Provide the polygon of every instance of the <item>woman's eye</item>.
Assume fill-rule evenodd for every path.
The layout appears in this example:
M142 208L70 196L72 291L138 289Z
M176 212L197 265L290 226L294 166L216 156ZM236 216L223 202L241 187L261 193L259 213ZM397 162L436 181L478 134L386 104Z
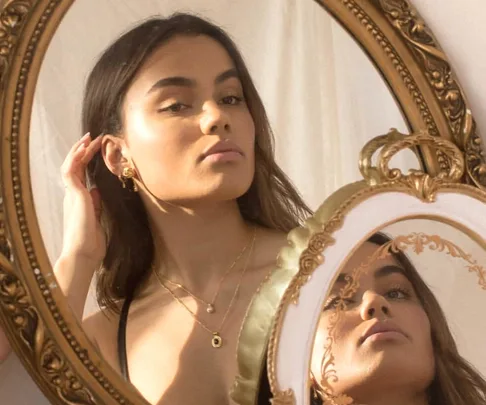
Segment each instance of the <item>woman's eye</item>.
M168 112L177 113L189 107L181 103L174 103L166 107L162 108L157 111L161 112Z
M226 96L221 100L223 104L232 105L236 105L240 104L243 100L243 98L235 96Z
M400 300L402 299L406 299L410 298L410 294L406 291L403 289L399 288L395 288L387 292L387 297L391 299L396 299Z

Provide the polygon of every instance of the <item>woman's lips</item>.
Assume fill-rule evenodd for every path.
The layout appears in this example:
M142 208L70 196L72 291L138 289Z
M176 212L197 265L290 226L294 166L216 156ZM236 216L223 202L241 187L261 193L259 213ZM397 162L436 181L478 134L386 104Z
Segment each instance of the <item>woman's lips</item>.
M204 159L205 161L224 162L234 161L242 158L242 154L236 151L229 150L227 151L218 152L207 155Z
M233 161L241 158L244 156L243 152L237 145L230 141L226 140L227 141L220 141L206 149L202 155L201 160L220 161Z
M369 328L361 337L359 341L360 345L368 340L373 341L385 339L388 339L408 337L403 331L403 330L393 323L391 322L377 322Z

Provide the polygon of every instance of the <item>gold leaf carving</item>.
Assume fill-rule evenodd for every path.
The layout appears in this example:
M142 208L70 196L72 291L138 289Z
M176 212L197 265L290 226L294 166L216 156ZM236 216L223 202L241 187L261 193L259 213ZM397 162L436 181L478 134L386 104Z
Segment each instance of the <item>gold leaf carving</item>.
M1 266L0 269L0 302L4 313L9 319L11 323L16 330L21 340L32 356L35 352L35 332L38 326L39 320L38 314L36 310L32 305L23 285L22 285L17 277L13 274L11 270L5 269Z
M482 146L482 142L465 101L463 94L445 54L429 29L407 0L382 0L378 2L389 20L408 44L435 93L452 131L456 145L465 152L467 172L477 186L486 188L486 160ZM449 170L448 161L444 157L442 151L437 151L438 162L442 170ZM440 135L435 133L431 132L432 135Z
M280 391L275 394L271 400L271 404L274 405L295 405L295 399L294 392L290 389L285 391Z
M20 349L24 357L38 373L42 380L42 384L50 390L56 392L57 396L67 404L93 405L95 402L90 392L79 380L75 375L65 356L54 341L47 336L44 325L36 310L33 306L29 296L21 282L11 271L0 265L0 303L4 318L9 326L19 337L18 342L22 342Z
M475 273L478 277L478 283L481 288L486 290L486 269L482 266L469 254L452 242L444 239L437 235L429 235L422 233L413 233L406 236L399 236L394 239L390 246L390 250L394 252L403 251L410 247L414 253L419 254L423 252L427 248L434 251L443 252L455 258L459 258L467 262L467 267L469 271Z
M10 64L10 60L13 56L14 50L25 22L26 22L28 15L33 6L34 1L22 0L8 0L0 11L0 83L2 83Z
M324 259L321 253L327 247L335 243L335 239L330 235L342 225L343 217L338 217L326 224L326 225L322 231L314 234L309 241L308 246L301 255L299 262L299 271L292 283L292 287L289 289L292 291L291 302L297 304L302 286L304 286L310 278L317 267L323 263Z
M406 176L400 178L396 181L409 188L410 188L415 196L420 199L427 202L431 202L435 201L436 193L440 186L442 182L441 180L417 171L413 171Z
M47 381L55 388L59 398L63 399L67 403L85 404L94 405L95 403L91 394L83 385L76 376L62 353L57 346L51 339L47 339L44 344L40 353L40 371Z

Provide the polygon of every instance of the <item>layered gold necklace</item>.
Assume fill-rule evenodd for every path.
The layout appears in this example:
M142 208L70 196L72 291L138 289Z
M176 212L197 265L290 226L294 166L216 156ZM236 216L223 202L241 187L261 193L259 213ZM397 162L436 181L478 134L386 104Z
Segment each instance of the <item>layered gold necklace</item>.
M212 337L211 342L213 348L220 348L223 344L223 340L221 336L221 333L228 316L235 302L237 296L244 276L247 270L252 254L256 237L256 227L255 227L252 235L251 242L246 245L232 264L220 280L216 291L211 302L208 302L198 297L180 284L172 282L170 280L163 278L153 269L154 274L163 288L168 291L174 300L184 307L198 324L205 330L210 333ZM229 305L218 328L214 331L198 318L196 313L189 308L166 284L167 283L181 289L198 301L206 305L206 311L211 314L215 312L215 302L219 293L223 280L224 280L248 248L248 245L250 248L246 262L237 284Z
M220 292L221 287L223 282L234 267L243 255L249 246L251 241L247 243L231 265L223 275L219 281L218 285L214 294L210 302L208 302L192 293L191 291L182 285L174 282L164 277L159 276L159 282L161 278L163 284L168 284L172 286L182 290L191 296L196 300L204 304L206 308L207 313L212 314L216 312L215 303Z

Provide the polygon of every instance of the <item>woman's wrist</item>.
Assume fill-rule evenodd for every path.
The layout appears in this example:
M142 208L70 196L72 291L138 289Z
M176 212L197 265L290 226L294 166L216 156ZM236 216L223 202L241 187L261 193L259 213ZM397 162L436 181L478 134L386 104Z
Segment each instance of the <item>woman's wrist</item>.
M54 271L60 289L67 298L71 308L81 321L85 304L89 289L94 273L102 265L102 260L96 260L86 256L77 254L72 254L64 253L59 257L54 266Z

